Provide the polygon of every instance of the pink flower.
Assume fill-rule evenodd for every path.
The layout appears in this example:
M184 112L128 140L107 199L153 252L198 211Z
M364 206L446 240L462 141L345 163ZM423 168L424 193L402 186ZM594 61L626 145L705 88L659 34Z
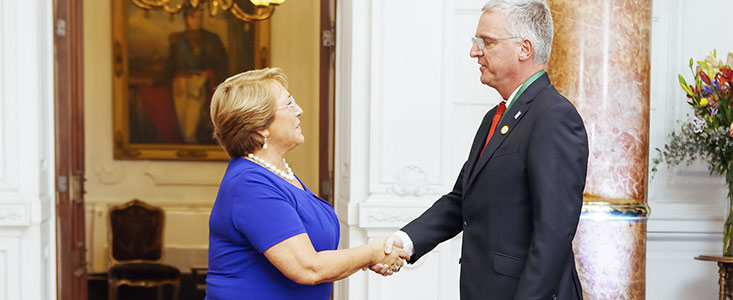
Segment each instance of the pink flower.
M733 122L732 122L729 129L729 136L732 137L733 137Z
M731 90L729 85L728 84L730 83L725 83L727 84L721 84L720 88L720 92L724 99L729 97L730 90Z
M720 103L716 100L715 99L709 103L711 107L713 107L716 111L717 113L717 109L721 108L720 107ZM711 115L715 114L711 112Z

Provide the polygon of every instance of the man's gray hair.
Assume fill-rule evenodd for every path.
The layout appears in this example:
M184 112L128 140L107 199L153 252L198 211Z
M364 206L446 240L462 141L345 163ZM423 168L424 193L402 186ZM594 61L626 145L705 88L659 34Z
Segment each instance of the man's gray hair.
M551 13L548 5L545 0L489 0L483 7L482 11L501 11L507 15L507 19L506 30L513 36L529 39L533 43L534 49L534 61L538 64L547 64L550 56L554 29Z

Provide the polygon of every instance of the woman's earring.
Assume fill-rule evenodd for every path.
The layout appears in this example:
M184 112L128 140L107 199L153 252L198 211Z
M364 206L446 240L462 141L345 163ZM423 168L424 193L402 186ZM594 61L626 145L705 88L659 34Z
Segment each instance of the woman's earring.
M267 140L267 136L265 136L264 139L264 143L262 147L264 149L268 149Z

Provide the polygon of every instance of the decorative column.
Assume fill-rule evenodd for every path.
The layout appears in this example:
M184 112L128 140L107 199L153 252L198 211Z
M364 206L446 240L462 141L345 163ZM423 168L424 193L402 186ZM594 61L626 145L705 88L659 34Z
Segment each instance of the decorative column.
M651 0L549 0L555 25L555 36L548 72L553 83L559 91L574 103L584 119L589 138L590 154L581 220L574 243L577 266L586 299L645 299L645 285L646 220L650 211L646 202L649 122L649 92Z

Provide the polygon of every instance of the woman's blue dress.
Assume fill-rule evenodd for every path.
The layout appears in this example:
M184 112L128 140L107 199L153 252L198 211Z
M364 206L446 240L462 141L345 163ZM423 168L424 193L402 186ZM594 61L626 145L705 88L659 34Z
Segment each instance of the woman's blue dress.
M318 197L303 184L305 191L296 187L265 168L249 160L242 158L235 158L230 161L221 183L210 217L209 245L206 299L211 300L236 299L274 299L329 300L331 295L332 283L324 283L310 286L296 283L282 274L262 253L272 246L286 239L302 233L307 233L316 251L333 250L337 249L340 231L337 217L331 205Z

